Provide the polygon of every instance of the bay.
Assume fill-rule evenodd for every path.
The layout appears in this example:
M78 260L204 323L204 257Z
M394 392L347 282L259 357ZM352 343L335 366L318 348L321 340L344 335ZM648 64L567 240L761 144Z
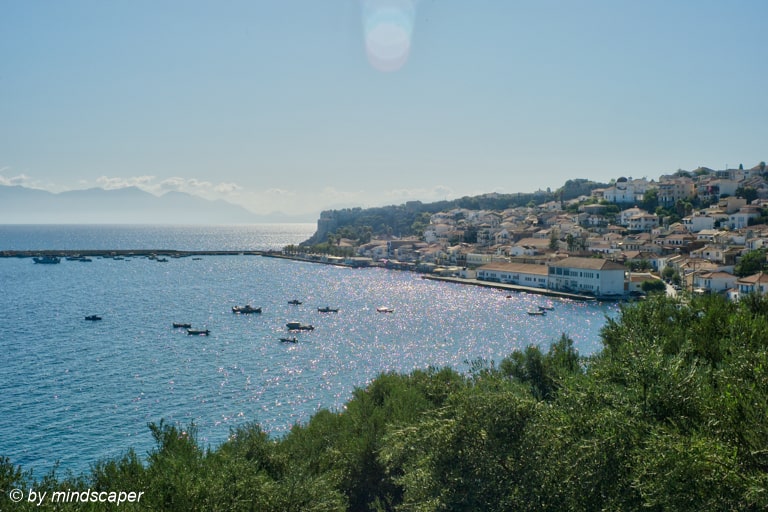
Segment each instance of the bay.
M40 475L59 460L61 469L82 472L101 458L118 456L131 446L143 457L154 445L146 424L163 420L183 426L196 424L202 444L214 447L226 440L232 428L254 421L276 437L323 408L342 409L356 387L364 386L382 372L408 372L417 368L449 366L465 372L470 361L480 358L496 361L532 343L546 347L563 333L573 338L579 351L586 355L600 350L599 331L608 316L616 315L617 307L609 303L562 301L529 294L508 294L499 290L423 280L418 274L381 269L353 269L257 256L206 256L200 259L180 258L164 263L145 258L114 259L96 258L90 263L64 261L57 265L35 265L31 259L0 258L0 347L7 356L0 378L0 454ZM112 227L79 227L80 235L106 245L98 247L75 245L69 248L151 248L164 239L165 248L183 250L260 250L271 248L253 240L275 240L252 225L245 236L252 242L234 241L244 227L146 227L133 227L130 241L123 230L111 241ZM72 226L49 227L35 244L54 244L50 236L73 243ZM314 325L316 330L288 335L285 325L290 320ZM209 336L189 336L172 322L190 322L194 328L211 330ZM232 305L262 306L262 314L233 315ZM525 312L545 303L555 306L545 317L530 316ZM281 238L282 246L308 238L306 231ZM297 343L282 343L278 338L296 335ZM319 313L318 307L339 308L338 313ZM85 315L100 314L102 321L87 322ZM394 313L377 313L378 305L393 308ZM213 239L229 247L211 247ZM302 300L302 305L288 305L290 299ZM294 228L278 228L285 234Z
M290 244L297 244L307 239L314 233L315 223L276 223L272 224L238 225L88 225L0 225L0 250L93 250L112 249L116 250L153 249L230 251L237 250L279 250Z

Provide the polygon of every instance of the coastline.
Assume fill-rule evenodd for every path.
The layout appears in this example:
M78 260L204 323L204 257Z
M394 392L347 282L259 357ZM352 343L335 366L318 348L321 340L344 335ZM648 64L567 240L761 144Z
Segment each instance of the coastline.
M65 258L78 256L107 258L122 257L162 257L179 258L195 256L260 256L352 268L385 268L415 272L412 268L405 269L393 266L387 266L375 263L371 265L359 266L337 261L324 261L320 259L288 255L281 252L253 250L227 250L221 251L197 250L140 249L142 250L12 250L0 251L0 257L9 258L26 258L50 256ZM499 289L514 292L535 294L564 299L583 301L594 301L599 299L592 296L563 292L549 289L494 282L467 278L438 276L429 274L422 274L422 279ZM621 299L600 299L612 301Z

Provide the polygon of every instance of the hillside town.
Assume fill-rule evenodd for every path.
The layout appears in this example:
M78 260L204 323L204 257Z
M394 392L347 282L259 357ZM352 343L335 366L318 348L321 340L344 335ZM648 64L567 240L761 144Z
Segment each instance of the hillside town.
M740 168L719 171L703 168L661 176L657 179L620 177L605 187L592 189L591 194L568 200L556 200L498 211L457 209L432 214L421 236L401 237L386 236L361 244L339 239L336 244L354 246L355 255L344 257L323 256L326 261L338 260L353 266L383 265L416 270L425 273L594 296L598 298L621 298L644 295L648 290L675 290L701 294L713 293L722 294L733 300L750 293L768 294L768 273L764 273L768 243L768 176L765 162L748 169Z

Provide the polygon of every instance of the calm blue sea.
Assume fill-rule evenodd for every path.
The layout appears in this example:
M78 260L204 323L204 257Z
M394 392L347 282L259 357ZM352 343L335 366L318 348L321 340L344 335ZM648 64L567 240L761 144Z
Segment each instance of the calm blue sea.
M363 386L382 371L408 372L416 368L451 366L463 372L474 358L499 360L515 349L534 343L547 346L564 332L573 338L582 355L600 350L599 329L618 309L612 304L560 301L523 293L507 297L499 290L421 280L417 274L379 269L351 269L255 256L206 256L201 259L182 258L163 263L140 257L123 260L96 258L90 263L64 261L57 265L39 265L27 258L0 258L0 346L5 357L0 378L0 454L40 476L60 460L60 468L80 473L102 458L118 456L131 446L143 457L154 445L146 424L163 420L184 426L195 422L202 442L215 448L226 439L232 427L256 421L277 436L322 408L341 409L355 387ZM303 241L314 232L314 225L281 225L197 227L115 226L0 226L0 249L129 249L133 248L263 250ZM297 334L298 344L280 343L288 320L313 324L316 330ZM172 322L186 322L211 332L209 337L188 336L184 330L172 328ZM234 315L230 307L245 304L263 307L262 315ZM545 317L528 316L526 311L546 302L555 306ZM376 313L376 306L394 307L394 314ZM339 313L318 313L321 306L339 308ZM85 315L101 314L101 322L84 321ZM287 304L293 298L303 301L301 306Z

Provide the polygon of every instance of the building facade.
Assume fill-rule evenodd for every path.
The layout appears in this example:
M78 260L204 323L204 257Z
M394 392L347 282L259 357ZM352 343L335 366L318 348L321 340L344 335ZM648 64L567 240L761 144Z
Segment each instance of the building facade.
M504 263L500 262L487 264L477 269L477 279L482 280L522 286L541 288L547 288L547 266L536 264L514 263Z
M558 262L549 264L548 275L548 288L573 293L581 293L592 294L596 296L621 296L626 294L626 269L624 265L612 261L595 258L569 257Z

